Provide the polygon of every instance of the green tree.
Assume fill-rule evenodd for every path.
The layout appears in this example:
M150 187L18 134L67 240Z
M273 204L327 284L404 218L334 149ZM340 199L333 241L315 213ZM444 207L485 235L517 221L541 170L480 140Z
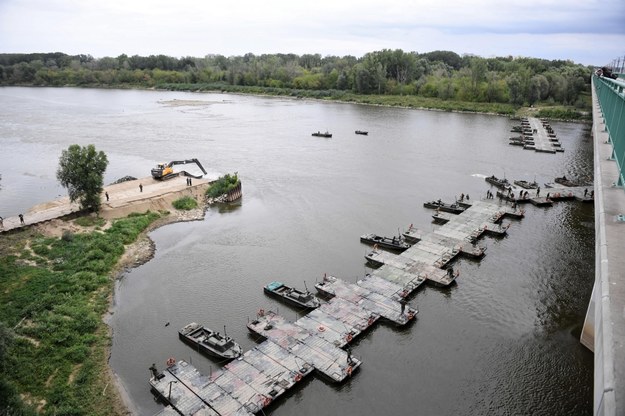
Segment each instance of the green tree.
M79 201L81 209L86 209L98 212L101 204L100 197L103 186L103 176L108 164L108 160L105 153L101 151L97 152L93 144L83 147L76 145L71 145L68 149L63 151L59 160L59 166L57 170L57 178L63 187L67 188L71 202Z

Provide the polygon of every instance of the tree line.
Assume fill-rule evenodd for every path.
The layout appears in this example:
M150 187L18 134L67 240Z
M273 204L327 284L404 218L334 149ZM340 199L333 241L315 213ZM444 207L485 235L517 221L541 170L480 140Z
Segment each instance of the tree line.
M422 53L386 49L365 54L361 59L353 56L322 56L318 54L247 54L239 56L208 55L200 58L192 57L177 58L163 55L103 57L97 59L89 55L67 55L62 53L0 54L0 85L73 86L128 86L165 88L178 85L198 86L203 85L222 85L292 90L333 92L340 91L362 94L416 96L481 103L508 103L519 106L540 103L573 106L582 109L589 107L590 79L592 68L564 60L551 60L523 57L499 57L487 58L471 55L460 55L450 51L437 51Z

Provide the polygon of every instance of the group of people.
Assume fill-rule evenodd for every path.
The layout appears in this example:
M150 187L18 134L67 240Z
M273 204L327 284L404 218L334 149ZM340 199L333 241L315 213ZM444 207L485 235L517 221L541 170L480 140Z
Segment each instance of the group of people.
M515 194L512 190L512 186L506 189L507 193L506 192L506 197L515 201ZM591 197L589 198L594 198L594 190L589 191L586 187L583 194L584 198ZM521 190L519 194L519 199L525 199L529 198L529 191L525 190L525 191ZM486 199L494 199L494 194L489 190L487 190L486 195ZM540 195L540 187L537 187L536 192L537 199ZM550 198L550 193L547 193L546 198L548 201ZM500 198L503 198L503 194L500 194ZM516 203L514 203L512 207L516 207Z

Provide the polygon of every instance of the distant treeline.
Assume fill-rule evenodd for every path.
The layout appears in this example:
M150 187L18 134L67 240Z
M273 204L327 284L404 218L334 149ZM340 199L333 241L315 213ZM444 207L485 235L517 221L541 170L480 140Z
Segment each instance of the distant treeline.
M350 56L322 56L318 54L272 54L235 56L209 55L202 58L186 57L180 59L163 55L105 57L97 59L89 55L67 55L63 53L0 54L0 85L148 87L179 89L182 85L186 89L226 86L265 88L274 91L279 89L315 92L312 96L336 97L337 93L413 96L480 103L504 103L520 106L540 103L573 106L581 110L589 107L590 76L593 69L570 61L507 57L485 58L469 55L462 56L450 51L419 53L387 49L366 54L361 58Z

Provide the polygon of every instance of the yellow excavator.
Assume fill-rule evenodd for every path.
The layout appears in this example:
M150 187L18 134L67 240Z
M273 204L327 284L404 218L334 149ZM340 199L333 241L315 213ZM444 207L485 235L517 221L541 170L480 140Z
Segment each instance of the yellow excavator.
M174 172L173 167L175 165L191 163L195 163L201 170L204 174L208 174L207 173L201 164L196 158L192 159L177 161L172 161L168 163L159 163L156 167L151 170L152 178L159 180L166 180L180 175L187 176L198 179L202 178L203 175L193 175L185 171L178 172Z

